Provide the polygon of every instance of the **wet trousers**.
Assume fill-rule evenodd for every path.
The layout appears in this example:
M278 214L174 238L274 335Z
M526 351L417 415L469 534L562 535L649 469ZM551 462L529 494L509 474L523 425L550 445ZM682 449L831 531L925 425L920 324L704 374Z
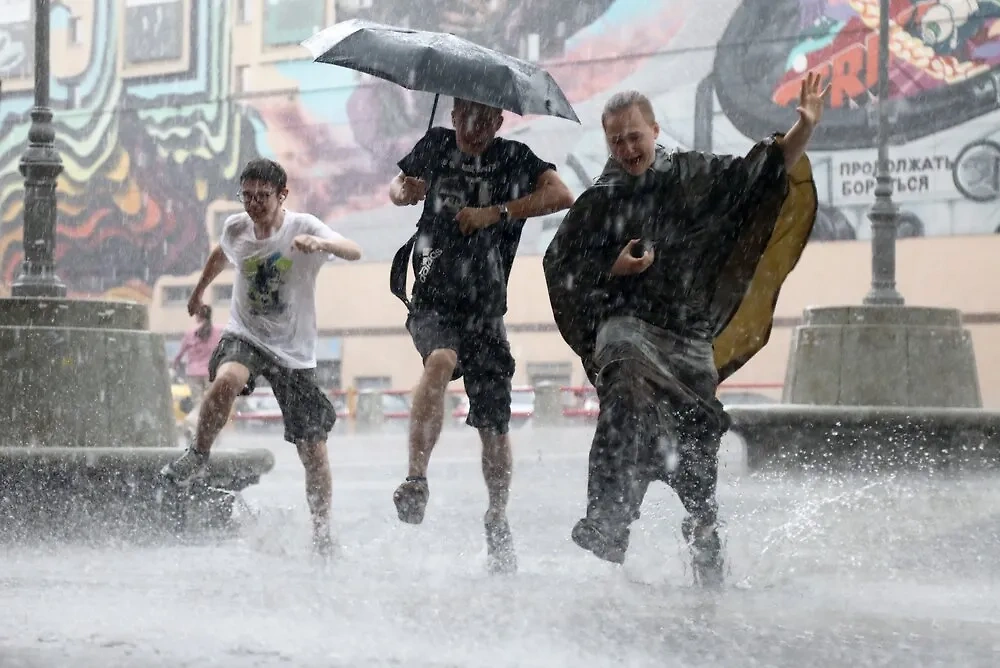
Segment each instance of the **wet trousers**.
M596 386L601 408L589 459L587 517L613 529L623 529L636 520L648 486L654 480L662 480L674 489L688 513L700 524L715 524L717 511L716 492L719 448L722 434L728 429L728 419L715 396L718 378L714 363L711 342L681 337L629 316L607 320L598 333L594 361L598 370Z

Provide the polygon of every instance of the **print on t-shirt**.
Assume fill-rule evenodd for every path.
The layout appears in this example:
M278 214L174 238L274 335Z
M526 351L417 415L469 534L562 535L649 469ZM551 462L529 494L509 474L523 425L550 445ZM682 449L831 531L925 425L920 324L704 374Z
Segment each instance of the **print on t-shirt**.
M492 205L492 191L490 183L487 179L492 175L492 168L479 168L475 165L462 165L467 174L444 176L432 181L431 187L435 213L441 215L453 218L465 207L485 207Z
M447 177L438 180L433 187L433 194L435 205L435 211L440 214L451 217L456 216L466 205L465 183L461 177Z
M424 179L428 190L411 248L399 258L399 262L411 262L416 279L413 286L412 308L419 310L438 310L444 312L473 312L479 315L501 315L506 312L506 282L520 238L525 219L509 219L468 234L462 232L456 218L463 208L485 208L514 201L534 191L541 175L555 166L541 160L523 143L498 137L478 156L465 154L458 148L455 130L433 127L398 164L403 175ZM393 294L405 294L407 267L393 265Z
M250 312L254 315L278 315L284 313L286 306L281 299L280 289L286 272L293 264L291 259L283 256L280 252L276 252L266 257L253 257L243 261L243 271L248 280L248 299L250 307Z

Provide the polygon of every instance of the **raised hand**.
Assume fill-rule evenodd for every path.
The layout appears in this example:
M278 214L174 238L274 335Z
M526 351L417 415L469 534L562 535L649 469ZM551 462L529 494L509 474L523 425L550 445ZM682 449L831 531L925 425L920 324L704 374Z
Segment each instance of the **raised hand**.
M800 120L810 127L814 127L820 122L826 102L826 98L830 90L829 83L824 89L820 89L821 78L819 74L810 72L802 82L801 86L799 104L796 110L800 116Z

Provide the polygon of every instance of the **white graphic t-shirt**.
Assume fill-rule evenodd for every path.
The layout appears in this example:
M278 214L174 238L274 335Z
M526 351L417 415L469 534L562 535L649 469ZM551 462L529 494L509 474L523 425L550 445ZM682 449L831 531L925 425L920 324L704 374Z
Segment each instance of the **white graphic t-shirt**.
M317 336L315 300L315 284L319 269L332 257L324 253L305 253L291 248L295 236L305 234L327 239L339 240L344 238L314 216L286 210L282 225L270 238L257 240L251 218L245 213L236 214L226 219L219 243L226 256L237 268L228 324L224 331L246 339L274 355L286 367L296 369L307 369L316 367L315 351Z

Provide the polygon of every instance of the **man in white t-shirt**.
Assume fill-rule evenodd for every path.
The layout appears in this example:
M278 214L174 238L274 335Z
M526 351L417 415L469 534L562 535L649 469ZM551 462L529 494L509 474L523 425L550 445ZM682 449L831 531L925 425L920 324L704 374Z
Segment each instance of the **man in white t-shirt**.
M287 176L280 164L263 158L250 161L241 174L239 195L246 212L231 216L224 224L219 244L209 257L187 306L192 315L204 311L203 293L230 262L237 267L229 321L209 363L209 386L203 401L194 442L182 457L165 467L161 473L174 484L185 485L206 476L210 448L229 417L236 396L252 394L258 375L267 378L283 414L285 440L295 444L305 469L307 499L313 521L313 543L317 551L326 555L332 546L329 528L331 481L326 442L336 418L335 408L315 380L317 328L315 306L315 286L318 272L331 255L351 262L361 257L361 247L333 231L312 215L287 211L282 205L288 193Z

